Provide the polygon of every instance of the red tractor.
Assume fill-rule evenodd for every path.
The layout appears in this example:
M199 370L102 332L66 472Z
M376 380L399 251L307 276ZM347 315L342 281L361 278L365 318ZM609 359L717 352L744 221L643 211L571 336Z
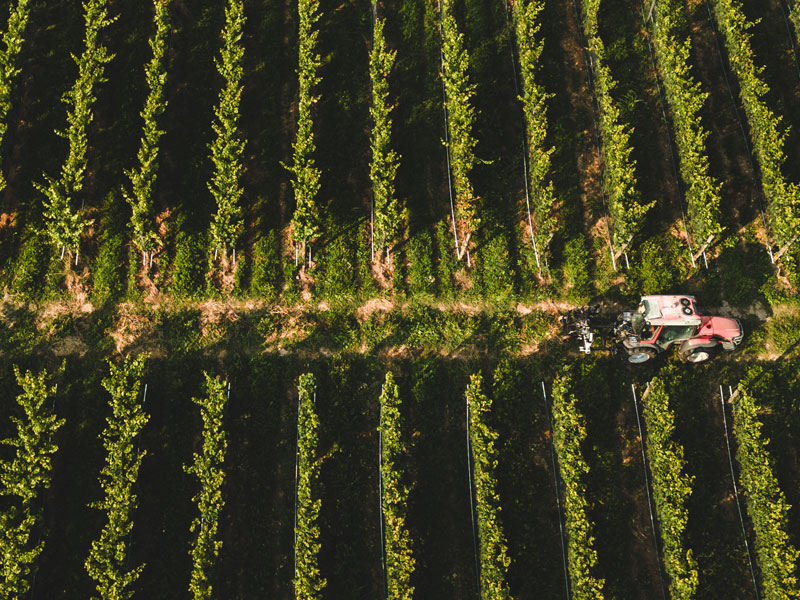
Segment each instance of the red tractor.
M743 328L738 320L726 317L708 315L697 308L695 297L686 295L656 295L642 297L637 310L621 312L614 324L602 324L598 306L576 309L561 318L567 333L581 341L581 352L589 353L597 330L611 331L614 350L627 362L635 364L644 363L677 345L681 360L696 363L706 361L720 349L732 352L743 340Z

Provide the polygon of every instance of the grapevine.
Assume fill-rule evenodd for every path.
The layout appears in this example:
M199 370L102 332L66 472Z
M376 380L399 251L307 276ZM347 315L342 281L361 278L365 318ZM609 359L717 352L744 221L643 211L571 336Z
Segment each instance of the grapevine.
M91 507L105 511L107 520L98 539L92 541L90 554L84 565L95 583L99 598L106 600L124 600L133 597L132 587L144 569L144 564L128 569L128 539L133 526L132 515L137 505L137 498L132 489L137 479L144 452L134 447L134 440L149 419L138 400L146 355L140 355L135 358L126 360L119 368L111 364L109 377L103 380L103 386L110 394L111 416L106 419L107 426L102 435L103 445L107 452L106 462L101 472L100 483L105 495L103 500L92 503Z
M57 134L68 140L68 155L61 167L59 180L44 174L45 184L35 183L34 187L44 196L44 215L49 235L54 246L78 253L81 234L85 226L91 225L94 220L82 218L81 212L72 208L74 197L82 190L86 172L87 130L93 119L92 109L96 98L96 87L105 80L103 67L114 58L99 41L100 34L118 18L108 18L108 0L87 0L84 4L85 31L84 50L80 57L73 57L78 67L78 76L72 87L65 95L64 101L67 105L67 130Z
M242 81L244 49L241 42L245 20L242 0L230 0L226 9L226 24L223 34L223 47L220 60L216 61L218 71L226 82L220 93L219 103L215 110L216 120L213 126L216 137L211 146L211 158L214 165L214 171L208 187L217 202L217 210L211 224L211 239L214 249L226 256L228 249L235 249L235 245L243 227L239 203L242 192L238 182L242 171L242 155L245 143L238 132L239 110L242 91Z
M664 556L665 569L670 580L670 597L674 600L692 600L696 596L698 585L698 572L697 563L690 549L686 549L685 534L688 518L687 500L691 494L694 477L687 475L683 447L673 440L675 416L669 405L669 398L663 380L655 378L651 382L643 399L644 405L643 413L647 429L646 451L653 479L653 494L655 501Z
M7 28L2 37L2 44L5 50L0 50L0 145L3 141L8 127L6 120L11 108L11 95L13 88L13 83L20 70L17 66L17 59L23 44L28 22L30 9L30 0L17 0L16 4L11 4ZM0 171L0 191L6 188L6 180Z
M320 536L319 515L321 507L318 485L321 463L321 458L318 454L319 430L319 420L313 400L316 384L313 374L307 373L300 376L298 388L299 393L298 404L298 455L297 510L295 530L295 569L294 586L296 600L320 600L327 583L319 568Z
M194 398L193 402L200 406L203 423L203 443L202 454L194 453L192 464L183 466L185 471L196 476L200 484L200 490L193 498L199 513L193 520L189 530L195 534L190 553L192 561L192 569L189 590L195 600L207 600L213 597L210 576L222 544L218 537L219 516L224 505L222 491L225 475L223 464L227 448L227 439L223 424L223 417L227 402L224 383L218 377L212 378L204 371L205 385L205 396L201 398Z
M140 115L144 122L142 136L138 153L138 168L125 171L130 183L130 190L124 189L125 198L132 208L131 226L133 231L133 242L143 254L152 251L160 242L155 226L152 195L158 172L159 143L164 131L159 129L158 122L166 108L165 87L167 77L166 60L167 43L170 25L169 14L170 0L154 0L156 32L148 42L154 54L144 70L149 91L144 107Z
M603 600L604 580L596 578L593 573L597 565L597 553L594 547L593 524L588 516L587 488L584 479L590 469L580 447L587 435L585 419L577 407L577 398L569 391L573 381L569 375L565 374L557 378L553 387L553 443L558 459L560 475L564 483L564 497L565 525L568 537L568 565L572 587L572 599L577 600Z
M321 171L317 168L314 156L316 147L314 138L312 108L319 98L313 94L314 87L322 81L317 72L322 61L317 49L318 32L316 25L320 18L319 0L298 0L299 28L299 47L298 70L299 90L298 113L298 128L293 147L293 165L285 167L293 174L292 182L296 204L292 219L292 239L296 242L302 242L304 256L307 242L312 242L320 236L320 215L315 201L320 188Z
M474 484L477 501L478 527L480 542L480 576L481 596L483 600L508 600L512 598L506 579L511 561L508 552L507 542L500 521L500 500L497 490L497 482L495 472L497 465L497 451L495 445L498 433L489 425L492 401L482 392L482 377L477 374L471 376L466 392L469 415L469 433L472 451Z
M406 453L406 446L402 439L402 420L400 412L401 402L398 389L391 372L387 372L380 400L381 411L380 426L382 445L381 477L383 494L382 503L384 522L388 600L413 600L414 588L411 582L415 567L411 537L406 524L406 511L410 490L404 482L405 473L401 463Z
M539 34L541 27L539 16L544 7L543 0L517 0L513 5L515 35L519 59L522 87L521 100L525 117L527 149L529 168L528 176L532 197L533 226L537 229L534 233L538 239L544 256L548 256L547 250L558 226L556 211L556 199L552 181L547 178L551 175L551 156L555 148L547 146L546 140L548 131L546 103L552 97L537 80L544 43Z
M766 599L787 600L800 597L797 569L800 553L791 543L788 528L790 507L783 492L780 488L768 447L769 441L762 433L763 425L758 417L761 407L753 390L753 382L761 373L761 367L756 367L749 374L749 379L740 386L733 412L733 428L737 443L736 458L740 468L740 482L745 494L747 510L753 524L757 560L761 574L762 595Z
M370 76L372 83L372 101L370 112L373 122L371 145L372 157L370 169L375 205L374 228L375 245L380 248L390 248L399 241L401 224L401 210L395 194L394 182L399 164L399 156L391 147L392 121L389 116L393 107L389 101L388 78L395 63L396 51L387 50L384 32L385 20L376 17L373 32L373 46L370 53Z
M44 547L43 540L33 544L31 539L33 528L42 524L41 512L34 505L42 490L51 487L52 456L59 448L51 439L65 421L53 415L52 406L57 386L48 386L48 376L45 372L35 375L28 371L23 376L15 366L16 379L23 392L17 396L17 402L24 412L24 418L10 417L17 430L16 437L3 440L2 444L16 449L13 460L0 462L0 496L4 497L3 509L0 513L0 554L4 558L0 564L0 598L20 598L25 596L30 588L29 576L37 559Z
M653 41L658 71L663 81L667 100L676 134L681 177L686 185L686 196L688 208L688 229L700 253L723 231L720 222L720 184L709 174L710 166L705 143L709 133L701 124L700 111L708 96L690 74L690 59L691 41L684 31L686 24L684 4L678 0L661 0L655 4L654 31Z

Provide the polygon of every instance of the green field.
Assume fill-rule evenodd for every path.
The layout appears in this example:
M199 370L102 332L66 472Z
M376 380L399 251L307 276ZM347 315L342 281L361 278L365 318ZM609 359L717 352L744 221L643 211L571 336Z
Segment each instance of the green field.
M0 440L0 598L388 599L667 598L800 598L800 403L800 58L800 5L790 0L657 0L654 4L613 0L384 0L286 0L12 0L1 3L0 111ZM694 294L703 309L741 319L745 333L743 345L704 364L684 364L671 352L643 365L629 365L600 350L587 357L561 335L558 317L570 308L599 302L610 315L637 304L640 294ZM397 384L396 400L383 384L389 371Z

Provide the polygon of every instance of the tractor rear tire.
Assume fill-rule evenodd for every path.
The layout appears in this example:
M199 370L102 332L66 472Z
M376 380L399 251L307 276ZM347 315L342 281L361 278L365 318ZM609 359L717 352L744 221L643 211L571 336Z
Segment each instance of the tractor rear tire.
M683 362L696 363L706 362L713 357L714 347L701 347L699 348L695 348L682 356Z
M647 348L636 348L627 350L627 355L626 359L629 364L639 364L650 361L657 356L657 352L655 350Z

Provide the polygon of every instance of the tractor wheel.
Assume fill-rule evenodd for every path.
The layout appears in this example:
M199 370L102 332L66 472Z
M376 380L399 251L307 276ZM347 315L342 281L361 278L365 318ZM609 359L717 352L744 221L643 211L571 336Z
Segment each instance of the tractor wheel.
M704 362L708 360L712 357L713 353L713 347L702 347L700 348L696 348L689 352L683 356L683 361L691 363L699 363Z
M636 348L634 349L628 349L627 362L633 364L640 364L649 361L657 356L657 351L647 348Z

